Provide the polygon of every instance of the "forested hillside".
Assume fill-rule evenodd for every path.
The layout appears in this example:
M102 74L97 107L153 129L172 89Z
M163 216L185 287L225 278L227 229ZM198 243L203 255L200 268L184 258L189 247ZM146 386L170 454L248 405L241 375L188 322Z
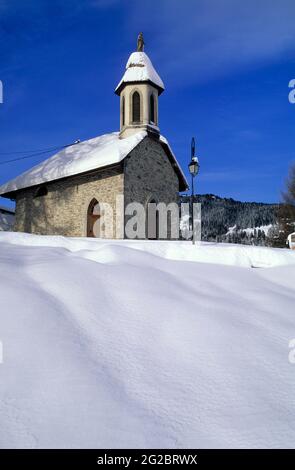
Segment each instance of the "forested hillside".
M195 196L194 201L202 203L202 241L213 241L261 245L266 245L268 241L267 237L269 229L276 223L276 218L275 211L277 204L271 204L252 202L244 202L236 201L231 198L223 198L210 194ZM181 196L181 202L189 202L190 196Z

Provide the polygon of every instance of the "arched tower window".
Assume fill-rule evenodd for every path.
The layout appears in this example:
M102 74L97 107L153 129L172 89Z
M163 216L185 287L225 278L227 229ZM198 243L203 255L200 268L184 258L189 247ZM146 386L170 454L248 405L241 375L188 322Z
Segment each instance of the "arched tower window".
M126 125L125 124L125 98L123 95L122 100L122 126Z
M150 97L150 123L154 124L156 123L155 116L155 99L153 94L151 94Z
M133 94L132 99L132 122L140 122L140 107L141 105L140 100L140 96L138 92L136 90Z

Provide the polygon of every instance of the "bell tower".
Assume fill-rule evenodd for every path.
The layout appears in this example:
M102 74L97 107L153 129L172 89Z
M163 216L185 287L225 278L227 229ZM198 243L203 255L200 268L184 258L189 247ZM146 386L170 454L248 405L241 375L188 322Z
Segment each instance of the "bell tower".
M153 134L159 135L160 132L159 127L158 98L164 90L164 85L162 81L144 50L144 41L142 33L140 33L137 40L137 51L132 53L129 58L126 65L126 70L121 80L116 88L115 92L120 98L120 138L124 138L143 130Z

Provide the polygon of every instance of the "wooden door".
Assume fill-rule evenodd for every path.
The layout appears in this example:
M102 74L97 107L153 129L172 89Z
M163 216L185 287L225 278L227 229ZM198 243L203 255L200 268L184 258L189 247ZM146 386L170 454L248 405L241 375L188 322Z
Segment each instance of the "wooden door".
M100 217L99 204L97 200L93 199L89 205L88 209L87 218L87 237L97 237L98 235L95 231L95 224Z

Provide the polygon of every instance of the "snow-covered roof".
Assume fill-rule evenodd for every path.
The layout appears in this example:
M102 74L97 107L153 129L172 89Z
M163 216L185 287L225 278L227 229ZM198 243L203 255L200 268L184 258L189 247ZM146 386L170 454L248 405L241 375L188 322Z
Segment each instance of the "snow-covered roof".
M158 74L154 68L152 63L146 53L142 52L133 52L130 56L127 62L126 66L126 70L124 75L122 79L116 88L115 92L119 95L123 83L138 82L151 82L158 87L160 92L164 91L164 86L163 82Z
M184 191L190 188L189 187L189 186L186 178L172 150L168 141L164 136L160 135L160 142L166 146L170 154L173 161L173 165L179 174L182 181L182 185L180 185L180 191Z
M37 165L15 178L0 186L0 195L5 195L21 189L72 176L101 168L118 163L124 159L147 135L147 131L142 131L121 140L118 132L107 134L66 147L53 156ZM172 163L179 175L181 182L181 186L188 186L185 177L166 139L161 136L160 141L163 145L167 147L172 159Z

